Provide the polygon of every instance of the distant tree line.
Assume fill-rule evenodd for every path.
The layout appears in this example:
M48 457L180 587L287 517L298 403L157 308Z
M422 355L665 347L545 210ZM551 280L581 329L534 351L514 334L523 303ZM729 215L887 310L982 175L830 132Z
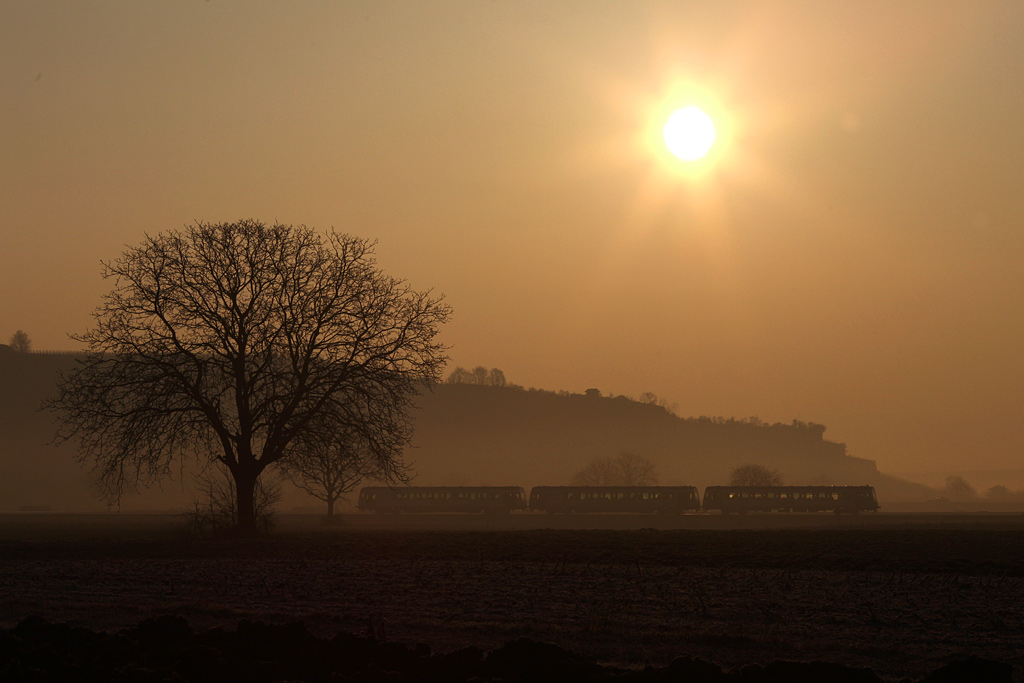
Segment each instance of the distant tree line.
M1011 490L1005 486L1001 485L992 486L982 494L961 475L951 475L946 478L945 485L941 490L942 496L951 501L962 502L987 500L993 502L1019 502L1024 501L1024 490Z
M448 376L445 381L448 384L470 384L475 385L504 387L509 385L502 370L495 368L488 369L482 366L477 366L471 370L461 367L456 367Z

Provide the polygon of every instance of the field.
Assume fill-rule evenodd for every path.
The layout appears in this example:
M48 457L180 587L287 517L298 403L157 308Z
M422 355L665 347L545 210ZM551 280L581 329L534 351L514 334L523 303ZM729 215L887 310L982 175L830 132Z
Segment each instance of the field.
M827 515L752 515L742 518L702 515L673 518L637 516L345 516L338 525L327 526L314 516L282 516L273 535L255 540L197 539L185 535L183 519L172 516L114 515L104 516L0 515L0 626L10 628L29 615L112 632L163 614L182 614L196 630L233 625L243 618L279 623L301 620L315 634L331 636L340 631L411 644L424 643L437 653L474 645L488 651L522 636L548 642L621 667L662 666L683 654L717 663L727 669L776 660L821 660L872 669L886 679L918 678L957 658L974 655L1012 664L1018 681L1024 668L1024 517L1017 515L877 515L850 518Z

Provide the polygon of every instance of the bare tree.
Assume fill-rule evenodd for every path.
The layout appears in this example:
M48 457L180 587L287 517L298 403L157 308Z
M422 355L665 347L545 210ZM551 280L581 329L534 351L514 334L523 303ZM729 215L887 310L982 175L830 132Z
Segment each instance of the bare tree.
M962 476L958 475L952 475L947 477L943 491L950 500L960 501L977 499L977 492L973 486Z
M471 372L460 366L451 371L448 377L446 378L445 383L450 384L472 384L474 380Z
M10 340L10 347L15 351L23 353L28 353L31 349L31 341L28 335L24 331L19 329L12 336Z
M493 368L488 372L487 379L487 385L494 386L502 387L507 386L507 381L503 371L497 368Z
M674 415L678 414L678 403L674 402L670 402L666 399L658 397L654 392L647 391L640 394L637 400L640 403L650 405L656 405L662 408L667 412Z
M623 452L616 456L605 458L594 458L573 476L571 484L579 486L635 486L656 485L658 480L655 464L646 457L632 452Z
M595 458L590 461L582 468L574 474L571 480L571 484L577 486L604 486L617 484L615 477L613 458Z
M780 472L759 464L747 464L736 467L732 471L730 477L730 485L735 486L775 486L782 485L783 479Z
M1005 486L1001 485L996 485L991 487L987 490L986 495L989 499L997 501L1005 501L1010 500L1013 496L1012 492Z
M365 478L370 476L381 478L375 454L355 431L347 430L327 433L319 432L299 438L284 465L287 475L295 485L327 505L327 517L334 518L335 504L356 487ZM391 478L404 482L408 479L402 471L394 471ZM396 441L394 448L399 449L403 444Z
M658 480L655 464L647 457L631 452L622 452L615 459L616 467L624 485L633 486L656 485Z
M420 292L379 270L373 257L375 242L335 232L246 220L235 223L195 225L149 237L103 267L103 276L115 284L94 313L95 327L75 337L90 349L78 368L61 378L59 395L46 404L64 417L55 441L78 440L81 461L93 463L110 499L118 499L127 486L154 483L187 458L220 463L231 473L237 493L238 529L246 534L256 532L254 490L265 468L286 458L296 437L311 431L352 430L365 442L384 476L402 468L393 444L409 441L411 426L408 411L418 387L435 383L447 357L435 337L451 309L430 292Z

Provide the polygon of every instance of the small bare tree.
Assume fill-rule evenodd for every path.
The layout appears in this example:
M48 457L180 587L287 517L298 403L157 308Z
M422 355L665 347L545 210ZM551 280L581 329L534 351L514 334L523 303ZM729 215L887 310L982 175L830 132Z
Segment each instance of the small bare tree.
M659 397L653 392L642 392L638 399L639 403L658 406L662 408L667 412L674 415L678 414L678 404Z
M975 500L978 496L976 489L962 476L958 475L952 475L947 477L943 491L950 500L958 501Z
M613 485L619 483L615 480L614 463L613 458L595 458L590 461L582 468L574 474L571 480L571 484L575 486L602 486Z
M286 476L299 488L315 498L326 503L328 520L334 518L336 503L357 487L363 479L369 477L406 483L408 479L404 469L381 470L373 450L354 430L339 430L305 435L297 441L294 448L283 464ZM392 446L399 451L402 444L396 441ZM394 460L400 459L396 453Z
M782 475L778 470L774 470L762 465L753 463L741 465L733 469L730 476L730 485L735 486L775 486L782 485L783 481Z
M658 481L655 465L649 458L633 452L622 452L615 459L616 468L624 485L633 486L656 485Z
M594 458L573 476L571 484L579 486L641 486L656 485L658 480L654 463L646 457L632 452L624 451L617 456L606 458Z
M31 349L31 341L28 335L24 331L19 329L12 336L10 340L10 347L15 351L23 353L28 353Z

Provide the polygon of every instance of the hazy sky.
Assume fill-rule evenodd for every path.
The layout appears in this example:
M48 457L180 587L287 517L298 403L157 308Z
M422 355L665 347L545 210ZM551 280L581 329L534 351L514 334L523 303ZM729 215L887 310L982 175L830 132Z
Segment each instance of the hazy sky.
M0 339L24 328L38 349L74 349L65 334L85 329L108 284L99 279L99 260L114 258L148 232L247 218L339 229L379 240L379 262L389 273L446 294L456 316L443 332L455 365L500 367L512 381L526 386L635 395L648 390L679 404L680 414L818 421L855 456L878 459L880 470L1024 467L1024 325L1024 133L1024 2L624 2L598 1L335 2L193 1L58 2L5 0L0 6L0 289ZM712 115L720 136L709 157L689 165L672 159L660 139L660 126L672 111L692 103Z

